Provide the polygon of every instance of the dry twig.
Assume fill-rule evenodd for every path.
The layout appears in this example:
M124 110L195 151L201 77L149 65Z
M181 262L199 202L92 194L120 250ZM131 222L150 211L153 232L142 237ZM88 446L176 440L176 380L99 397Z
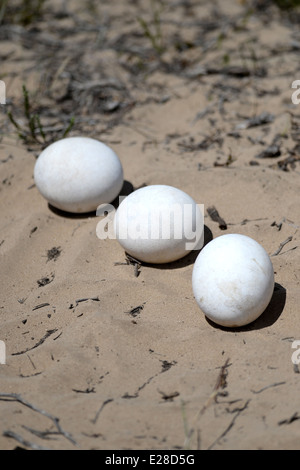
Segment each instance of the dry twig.
M3 401L17 402L44 416L50 419L53 423L57 430L57 434L64 436L68 440L74 445L77 446L77 443L69 433L63 430L59 422L59 418L52 415L44 410L38 408L23 398L19 394L13 393L0 393L0 400ZM33 448L31 444L24 440L22 437L11 431L4 431L4 435L8 437L12 437L27 446ZM33 444L34 448L37 445Z
M219 390L226 388L227 384L226 380L227 376L227 369L229 366L229 357L225 362L221 368L214 387L212 392L208 398L208 399L202 408L196 415L195 419L195 423L198 421L199 417L203 415L205 411L210 405L213 402L217 402L217 397L223 393ZM184 444L185 449L189 448L190 442L195 432L195 428L193 427L188 431ZM219 436L218 440L221 438Z
M210 206L212 207L207 208L207 212L211 219L219 224L219 228L222 230L226 230L227 229L227 225L223 218L221 217L220 216L217 210L214 206Z
M92 421L93 424L97 424L96 423L98 419L100 414L105 406L109 403L113 401L113 400L114 399L110 398L106 400L105 400L100 407Z
M45 342L47 338L57 331L59 331L56 329L52 329L54 330L48 330L44 336L33 346L31 348L27 348L24 350L18 352L12 353L12 356L21 355L26 353L38 347Z
M251 400L247 400L243 407L237 410L237 412L227 427L213 443L209 446L207 450L211 450L220 440L221 439L230 431L239 415L247 408L250 401Z
M291 241L292 241L293 237L291 236L289 236L285 241L281 242L278 248L271 256L277 256L281 251L285 245Z

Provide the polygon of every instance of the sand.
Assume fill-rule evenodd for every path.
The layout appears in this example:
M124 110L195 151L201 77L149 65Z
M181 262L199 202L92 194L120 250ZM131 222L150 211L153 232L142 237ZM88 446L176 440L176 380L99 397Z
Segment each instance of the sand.
M299 19L294 13L291 19L271 5L267 10L249 10L249 3L230 0L223 2L164 2L160 15L161 38L151 22L152 15L149 1L117 1L90 2L89 8L76 1L47 3L41 16L24 26L6 21L0 28L1 79L6 83L7 103L1 106L0 179L0 255L1 263L0 340L6 344L6 364L0 365L0 448L4 450L49 448L75 450L106 449L215 450L300 449L300 378L294 341L300 340L299 315L300 252L299 153L300 104L293 104L291 83L299 77ZM104 141L119 155L124 169L125 184L121 194L125 195L142 185L167 184L183 190L205 207L205 243L228 232L246 234L261 243L272 259L276 282L270 306L253 324L237 329L220 328L207 320L195 302L190 281L197 251L169 265L127 265L124 251L115 239L100 240L95 232L100 219L94 213L75 216L51 209L34 186L33 167L40 152L50 141L60 138L72 115L76 122L69 135L85 135ZM6 112L10 111L22 127L26 128L21 84L25 84L31 99L32 113L37 112L45 129L46 143L20 139ZM227 224L223 228L208 215L207 209L213 205ZM136 17L148 22L155 40L151 42ZM256 158L272 144L279 147L265 158Z

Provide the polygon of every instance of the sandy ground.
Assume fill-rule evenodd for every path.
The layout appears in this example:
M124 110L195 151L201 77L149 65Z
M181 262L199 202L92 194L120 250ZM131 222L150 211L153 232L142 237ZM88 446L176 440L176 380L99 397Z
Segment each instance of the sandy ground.
M7 85L7 103L1 107L0 177L1 213L0 246L1 268L0 339L6 343L6 364L0 365L0 448L96 449L300 449L299 365L292 363L293 341L300 340L299 315L300 252L299 153L300 106L291 102L291 83L299 78L299 16L293 14L291 20L273 6L265 10L250 9L246 2L162 1L160 15L161 38L152 21L154 16L149 1L112 1L93 2L46 3L42 15L25 26L5 20L0 29L1 78ZM100 240L95 233L99 219L95 214L74 216L51 209L34 186L33 171L36 158L45 145L59 137L73 115L76 122L69 135L86 135L100 139L112 147L121 159L126 180L122 195L145 184L169 184L184 190L205 207L206 242L226 233L248 234L264 246L273 263L276 283L271 303L261 317L249 326L232 330L218 327L207 320L194 301L191 282L193 264L198 253L193 252L178 262L160 266L142 265L138 276L116 240ZM10 110L21 127L26 129L21 84L26 84L33 112L38 113L45 130L46 144L19 138L7 115ZM214 205L227 224L225 231L206 212ZM136 18L143 18L152 30L152 42ZM272 143L276 151L261 155Z

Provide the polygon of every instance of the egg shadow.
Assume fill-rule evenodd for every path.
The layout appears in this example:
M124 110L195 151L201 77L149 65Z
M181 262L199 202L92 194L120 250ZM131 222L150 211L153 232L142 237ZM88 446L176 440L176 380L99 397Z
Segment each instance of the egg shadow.
M204 239L202 248L198 250L193 250L183 257L178 260L172 262L166 263L151 263L141 262L142 266L151 267L149 268L164 270L169 270L178 269L194 264L196 260L198 255L204 246L208 244L213 238L212 232L208 227L204 225Z
M97 211L95 210L89 212L79 213L75 213L66 211L59 209L48 203L48 207L50 211L59 216L64 218L75 219L84 219L98 216L97 215ZM122 188L119 194L110 204L117 208L119 204L121 198L128 196L134 189L133 185L129 181L125 180L124 181Z
M275 283L272 297L267 307L261 315L255 320L249 324L244 326L231 328L219 325L214 322L205 316L207 322L212 326L218 329L231 332L251 331L266 328L270 326L276 322L281 315L284 309L286 302L286 290L283 286L278 283Z

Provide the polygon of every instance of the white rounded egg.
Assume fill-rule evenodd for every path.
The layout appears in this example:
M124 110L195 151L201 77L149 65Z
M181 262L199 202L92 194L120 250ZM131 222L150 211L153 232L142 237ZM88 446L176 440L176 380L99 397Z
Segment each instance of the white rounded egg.
M100 204L112 202L119 194L123 185L123 169L119 158L111 148L96 139L77 136L79 137L70 137L54 142L44 149L37 159L34 169L34 178L36 186L43 197L53 206L64 211L75 213L82 213L96 210Z
M222 326L229 327L238 327L246 325L257 319L264 311L270 302L274 289L274 270L269 256L263 247L253 239L247 236L238 234L227 234L218 237L210 242L201 250L194 264L192 276L192 286L196 302L207 318Z
M114 229L117 240L127 253L140 261L157 264L173 262L183 257L193 250L202 248L203 242L203 217L202 212L198 205L188 194L174 187L166 185L150 185L134 191L121 202L114 217Z

